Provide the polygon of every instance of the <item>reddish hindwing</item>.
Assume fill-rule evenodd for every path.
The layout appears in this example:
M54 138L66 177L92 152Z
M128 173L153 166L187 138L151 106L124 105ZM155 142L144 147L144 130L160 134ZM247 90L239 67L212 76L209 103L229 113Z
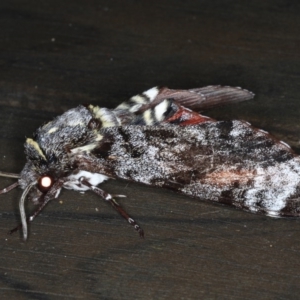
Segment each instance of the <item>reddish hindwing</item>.
M205 116L179 105L178 106L178 111L175 113L170 117L163 122L175 125L186 126L187 126L199 124L205 122L214 122L215 120L209 117Z

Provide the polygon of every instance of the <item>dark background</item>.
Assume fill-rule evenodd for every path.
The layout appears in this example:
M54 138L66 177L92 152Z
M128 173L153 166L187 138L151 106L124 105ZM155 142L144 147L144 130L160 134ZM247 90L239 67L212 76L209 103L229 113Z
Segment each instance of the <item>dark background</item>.
M25 162L23 144L26 136L30 137L38 126L66 110L82 103L92 103L111 108L135 94L157 85L173 88L191 88L214 84L241 86L254 92L257 96L252 101L215 109L205 113L217 119L245 119L290 144L296 152L300 153L299 117L300 113L299 1L277 0L229 1L170 1L120 1L66 0L37 1L3 0L0 7L0 170L19 173ZM1 197L0 240L0 299L59 299L78 298L93 299L294 299L299 297L300 261L299 221L290 219L274 219L242 212L232 208L199 201L168 191L120 181L111 181L102 185L103 189L116 194L127 194L127 198L120 201L145 230L145 239L141 240L131 227L108 205L91 193L81 194L65 190L58 201L51 203L30 227L30 238L25 244L19 234L7 235L7 231L19 223L18 202L21 192L17 189ZM4 187L12 183L12 179L1 178L0 186Z

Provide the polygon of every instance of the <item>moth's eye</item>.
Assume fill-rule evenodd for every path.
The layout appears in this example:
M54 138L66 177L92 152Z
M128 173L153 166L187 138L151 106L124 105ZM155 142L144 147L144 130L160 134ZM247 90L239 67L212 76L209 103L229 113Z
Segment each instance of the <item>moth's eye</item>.
M102 124L101 120L93 118L89 121L88 126L88 128L94 130L92 129L96 129L97 130L101 128Z
M53 184L53 179L49 176L42 176L38 181L38 188L43 192L45 192L49 190Z

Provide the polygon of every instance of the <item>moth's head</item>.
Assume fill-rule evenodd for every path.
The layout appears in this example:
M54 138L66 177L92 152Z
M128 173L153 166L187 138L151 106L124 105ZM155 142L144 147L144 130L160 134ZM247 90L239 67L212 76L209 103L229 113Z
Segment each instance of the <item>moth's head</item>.
M21 197L19 206L21 215L24 237L26 240L27 234L27 226L24 205L25 199L29 199L36 204L40 204L40 208L53 198L57 198L63 185L65 178L74 172L76 168L71 157L75 153L82 151L87 151L92 148L93 144L97 142L100 136L97 131L97 128L90 128L88 125L92 118L91 112L83 106L78 107L70 110L60 116L38 128L34 135L34 139L28 138L24 144L27 162L22 171L18 182L19 186L24 190Z
M28 197L33 203L37 204L41 202L41 198L52 188L54 184L59 178L63 176L64 170L60 165L60 161L55 155L55 153L51 153L47 155L37 142L32 139L27 139L25 143L25 153L27 158L27 162L20 175L19 184L21 188L25 190L29 185L32 188L28 192Z
M19 204L24 239L27 240L27 220L24 205L26 198L36 204L41 206L37 211L50 200L58 197L63 184L63 182L60 178L60 173L56 169L57 162L48 159L39 146L38 143L31 139L27 139L25 145L25 151L27 158L27 162L22 171L18 182L23 191Z
M27 198L35 204L41 203L44 196L51 188L57 180L57 179L49 174L45 173L46 174L39 174L36 170L34 166L29 162L28 162L23 169L20 175L19 182L19 186L25 191L28 186L32 186L31 187L30 191L27 192Z

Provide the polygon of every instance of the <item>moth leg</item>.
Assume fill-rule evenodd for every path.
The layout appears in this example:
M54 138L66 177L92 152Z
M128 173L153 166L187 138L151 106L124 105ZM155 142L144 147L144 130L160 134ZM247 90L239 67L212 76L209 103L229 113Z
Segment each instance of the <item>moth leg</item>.
M128 221L135 229L139 234L142 239L144 236L144 232L142 228L137 224L135 220L131 218L125 210L117 203L115 199L114 200L113 198L109 200L111 204L114 208L114 209L118 211L120 215Z
M19 224L19 225L14 228L10 230L9 230L8 234L11 234L9 235L13 234L13 233L18 231L22 229L22 223ZM26 219L27 225L29 223L30 219L30 217L27 217Z
M26 221L28 225L30 221L31 222L35 219L48 203L51 199L44 199L44 195L42 195L42 196L39 200L41 203L33 213L33 214L26 218ZM22 223L20 223L20 224L8 232L9 234L13 234L13 233L22 229Z
M0 190L0 194L8 193L10 191L18 186L19 184L20 183L16 182L11 185L7 187Z
M110 202L110 203L113 207L121 216L127 220L129 224L131 224L134 228L139 234L142 239L144 236L144 232L142 228L138 225L134 219L130 217L126 211L119 205L115 199L113 199L112 195L97 187L92 185L83 177L82 176L79 180L82 184L88 187L92 191L98 195L106 201Z

